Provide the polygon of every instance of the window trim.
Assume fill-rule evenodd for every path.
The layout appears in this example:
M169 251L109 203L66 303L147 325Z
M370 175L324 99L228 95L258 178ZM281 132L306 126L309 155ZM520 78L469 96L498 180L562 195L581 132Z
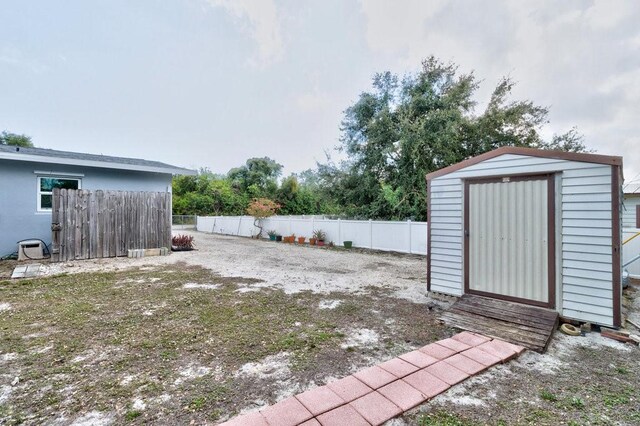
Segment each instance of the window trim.
M52 208L42 208L41 203L42 200L41 195L52 195L54 191L41 191L41 179L57 179L74 180L78 182L78 189L82 189L82 181L81 177L73 176L62 174L58 174L54 175L50 174L44 174L36 176L36 207L37 205L36 213L48 213L52 212Z

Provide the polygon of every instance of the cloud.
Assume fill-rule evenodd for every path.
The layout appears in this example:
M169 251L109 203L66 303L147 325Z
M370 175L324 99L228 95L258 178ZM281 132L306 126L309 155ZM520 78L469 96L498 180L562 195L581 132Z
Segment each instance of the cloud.
M460 65L460 72L475 71L477 77L484 81L478 93L480 106L485 102L491 90L502 76L507 75L517 81L513 96L550 107L550 122L543 134L561 133L577 125L580 132L584 134L587 145L604 154L624 155L627 174L640 172L640 114L640 91L637 84L640 70L640 2L630 1L557 2L552 0L543 0L528 2L501 0L482 2L457 1L441 2L361 0L361 9L365 20L367 45L372 53L390 62L385 67L401 71L418 69L421 60L432 54L444 60L451 60Z
M257 44L257 53L254 57L250 59L250 63L257 67L263 67L272 63L278 60L282 57L284 49L282 34L280 17L274 0L208 0L209 4L215 7L221 7L234 17L241 26L242 31L249 35Z

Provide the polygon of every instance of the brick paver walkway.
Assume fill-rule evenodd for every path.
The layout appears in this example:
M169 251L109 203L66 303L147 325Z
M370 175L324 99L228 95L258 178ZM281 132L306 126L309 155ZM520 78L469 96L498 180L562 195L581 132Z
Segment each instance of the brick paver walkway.
M347 377L289 398L256 412L233 418L222 425L229 426L338 426L379 425L428 400L472 376L477 374L498 363L505 362L517 356L524 351L523 347L499 340L468 332L462 332L450 338L433 343L375 366L367 368Z

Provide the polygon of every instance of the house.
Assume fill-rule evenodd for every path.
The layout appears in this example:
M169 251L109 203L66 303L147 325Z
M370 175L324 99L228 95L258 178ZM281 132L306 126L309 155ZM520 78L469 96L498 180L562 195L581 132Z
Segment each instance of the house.
M429 212L428 245L428 287L430 291L457 296L471 294L512 301L552 309L567 318L609 326L621 326L621 247L622 157L510 147L503 147L427 175Z
M178 174L195 174L195 171L153 161L34 148L30 148L0 145L0 257L17 251L17 242L26 239L41 239L48 245L51 241L51 218L52 192L54 188L108 190L170 192L172 176Z
M623 228L640 228L640 193L624 193L624 207L622 213Z

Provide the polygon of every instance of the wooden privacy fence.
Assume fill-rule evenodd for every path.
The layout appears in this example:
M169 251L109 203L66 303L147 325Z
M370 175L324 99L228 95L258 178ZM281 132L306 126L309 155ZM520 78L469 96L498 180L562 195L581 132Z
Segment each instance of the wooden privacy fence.
M171 247L171 194L159 192L94 191L86 190L53 189L52 218L52 260L57 261L123 256L127 255L129 249L139 249Z

